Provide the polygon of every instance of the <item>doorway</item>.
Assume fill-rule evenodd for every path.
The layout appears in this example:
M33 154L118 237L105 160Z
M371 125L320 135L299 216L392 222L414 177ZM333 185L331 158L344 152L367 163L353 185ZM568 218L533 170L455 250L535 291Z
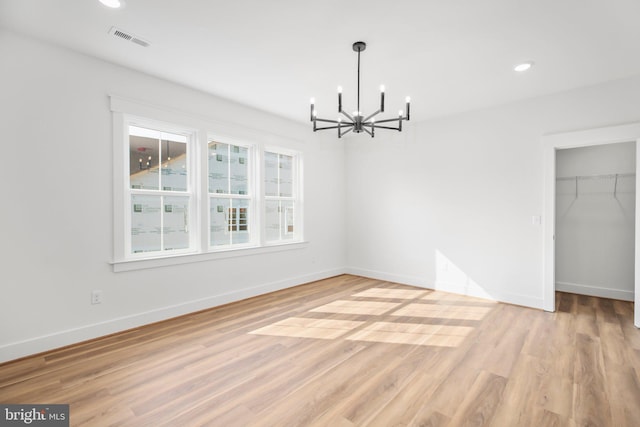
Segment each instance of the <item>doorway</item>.
M557 291L629 301L634 301L634 278L635 190L636 150L635 142L621 143L562 149L556 150L555 281Z
M544 136L542 140L544 151L544 201L543 246L544 253L543 258L543 308L547 311L555 311L556 269L556 187L557 178L556 173L556 158L558 150L622 143L635 143L636 169L639 162L640 151L637 144L640 140L640 124L624 125ZM634 322L636 327L640 327L640 252L635 248L640 248L640 218L638 206L640 201L636 196L634 218L630 219L635 225L634 240L633 270L633 282L635 313ZM639 176L634 169L635 188L638 188Z

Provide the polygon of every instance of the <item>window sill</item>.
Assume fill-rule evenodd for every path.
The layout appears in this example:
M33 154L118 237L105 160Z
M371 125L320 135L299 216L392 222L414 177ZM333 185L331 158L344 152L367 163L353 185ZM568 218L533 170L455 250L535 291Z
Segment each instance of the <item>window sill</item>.
M122 272L139 270L191 263L208 261L238 257L249 256L293 250L302 249L308 247L309 241L300 241L296 242L275 244L267 246L244 248L231 249L215 252L175 255L163 257L135 260L117 261L111 263L114 272Z

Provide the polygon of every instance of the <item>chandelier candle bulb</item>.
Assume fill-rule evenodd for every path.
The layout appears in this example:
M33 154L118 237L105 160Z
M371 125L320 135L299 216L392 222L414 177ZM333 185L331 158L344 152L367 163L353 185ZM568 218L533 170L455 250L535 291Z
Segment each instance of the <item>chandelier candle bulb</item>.
M410 119L410 98L408 95L406 98L406 120L409 121Z
M310 120L312 121L314 120L315 110L314 108L315 100L316 99L312 98L310 100Z

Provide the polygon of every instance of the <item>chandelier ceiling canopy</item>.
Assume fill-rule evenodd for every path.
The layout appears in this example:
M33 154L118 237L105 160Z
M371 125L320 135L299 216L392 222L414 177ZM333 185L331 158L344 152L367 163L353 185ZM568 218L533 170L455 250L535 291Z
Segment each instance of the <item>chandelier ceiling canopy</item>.
M357 110L350 114L343 110L342 101L342 87L338 86L338 113L341 113L346 119L340 117L336 120L318 118L315 108L315 100L311 97L311 110L310 119L313 124L313 128L314 132L320 130L337 129L339 138L350 132L359 133L365 132L374 138L376 129L384 129L402 131L402 121L410 121L410 98L406 96L406 105L405 112L400 110L397 117L388 119L376 120L376 116L385 111L385 90L384 86L380 86L380 108L373 113L365 117L360 108L360 53L366 49L366 43L361 41L353 43L352 49L358 54L357 65ZM317 122L331 124L327 126L318 127ZM396 126L389 126L395 122Z

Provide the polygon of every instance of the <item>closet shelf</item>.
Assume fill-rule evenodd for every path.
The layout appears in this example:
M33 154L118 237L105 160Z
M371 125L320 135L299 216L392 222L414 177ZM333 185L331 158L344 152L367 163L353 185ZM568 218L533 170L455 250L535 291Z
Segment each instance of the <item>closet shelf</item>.
M613 189L612 194L615 199L618 193L618 183L619 179L624 178L635 178L636 174L634 173L619 173L617 174L611 174L589 175L581 175L562 177L557 177L555 181L567 181L575 183L575 198L577 198L579 193L578 188L578 182L584 180L598 180L609 179L613 180Z
M637 175L634 173L620 173L616 174L611 174L589 175L583 175L560 177L555 178L558 181L572 181L578 179L578 180L591 179L612 179L633 177Z

